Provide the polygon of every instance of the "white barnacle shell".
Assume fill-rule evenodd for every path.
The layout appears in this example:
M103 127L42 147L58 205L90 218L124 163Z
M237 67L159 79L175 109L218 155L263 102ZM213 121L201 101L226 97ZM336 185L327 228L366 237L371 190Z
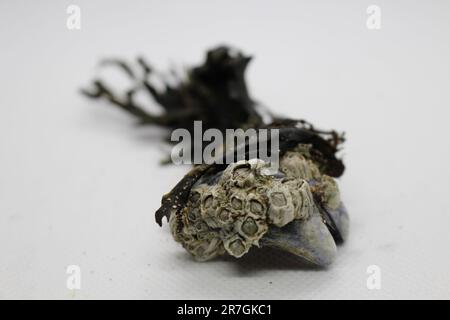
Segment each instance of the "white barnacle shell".
M224 239L224 247L227 252L231 255L237 258L241 257L249 251L251 245L252 244L244 240L240 235L236 234L234 234L234 235L228 238Z
M323 203L329 208L332 209L337 209L339 206L341 202L339 189L337 184L335 180L327 175L323 175L320 181L321 189L321 194Z
M254 192L250 192L247 196L245 206L245 210L246 214L250 213L256 216L263 218L266 216L267 208L267 200L259 193Z
M289 151L283 156L280 162L280 167L282 172L288 176L298 178L309 180L319 178L321 174L317 166L310 160L300 153L292 151Z
M265 220L250 213L243 217L239 217L236 221L234 227L237 232L248 242L249 242L253 245L259 245L258 241L264 234L268 229L268 225Z
M177 214L170 217L170 227L175 240L183 244L184 248L192 254L196 260L203 261L225 254L238 258L246 254L253 246L270 245L305 257L315 263L324 265L333 260L335 249L334 241L323 220L315 199L319 199L323 205L333 210L328 213L337 221L336 226L345 226L346 213L340 200L338 187L333 178L321 174L316 166L306 155L309 148L305 147L297 152L288 152L281 160L279 173L268 170L270 164L258 159L229 164L223 172L216 173L215 179L206 179L193 186L185 208Z
M224 171L220 179L221 183L225 186L244 188L250 187L255 184L255 177L260 174L261 169L267 166L267 163L262 160L258 159L252 159L247 161L243 160L237 162L229 165Z
M233 186L239 187L241 188L249 186L254 182L254 174L252 169L250 165L246 162L242 162L240 161L234 165L230 165L225 171L223 175L221 180L225 182L225 184L229 184Z
M292 221L295 217L294 203L289 186L281 183L276 183L268 192L267 194L269 202L268 217L271 223L278 227L281 227Z
M247 194L246 190L244 190L236 188L232 188L230 191L229 201L229 205L236 214L236 215L240 215L244 214L245 205L246 197L247 199Z
M224 226L230 225L233 221L234 217L234 215L232 211L229 207L225 206L220 206L222 207L217 208L215 217L214 221L216 222L216 226L220 228Z
M196 243L194 247L195 257L198 261L204 261L209 260L216 257L224 252L222 242L220 238L213 233L205 235L204 234L204 238Z
M298 187L299 195L298 210L294 211L296 212L296 219L305 219L309 217L315 209L316 207L312 193L309 185L307 181L305 180L300 180L299 183Z
M215 187L211 187L204 191L201 200L201 211L202 215L204 218L214 216L216 210L219 205L221 198L220 189L214 186Z

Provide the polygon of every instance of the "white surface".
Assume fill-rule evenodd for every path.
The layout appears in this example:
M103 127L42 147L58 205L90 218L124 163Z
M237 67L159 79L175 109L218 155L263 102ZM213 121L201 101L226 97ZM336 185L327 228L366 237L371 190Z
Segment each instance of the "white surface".
M255 1L179 1L76 1L1 1L0 8L1 73L0 116L0 298L47 298L70 299L112 298L296 298L450 298L450 230L449 193L450 164L448 119L450 98L450 3L446 1L376 1L382 11L382 29L374 32L366 28L366 1L267 2ZM84 99L77 90L92 79L97 61L102 57L123 57L130 60L142 53L162 71L173 63L185 65L201 62L205 49L221 43L231 44L256 57L249 68L248 79L252 96L281 114L308 119L320 127L345 130L348 136L344 157L348 169L339 184L351 217L350 240L339 249L338 259L328 271L303 270L290 260L271 253L267 257L259 254L237 263L230 261L195 263L181 247L172 240L167 225L161 229L155 224L153 214L159 205L161 195L172 187L188 168L160 167L157 162L163 157L158 143L161 133L154 129L137 129L130 118L106 104ZM82 9L82 30L66 30L66 7L73 2ZM71 291L66 288L66 266L78 264L82 271L82 290ZM382 271L381 290L368 290L366 268L377 264Z

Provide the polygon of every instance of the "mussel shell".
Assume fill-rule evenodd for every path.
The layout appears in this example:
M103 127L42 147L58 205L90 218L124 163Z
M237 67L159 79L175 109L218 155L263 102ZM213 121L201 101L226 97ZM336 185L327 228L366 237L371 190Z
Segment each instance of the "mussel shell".
M341 244L348 238L349 230L349 217L346 209L342 201L337 209L333 209L325 207L321 207L321 211L325 219L327 225L337 244Z
M314 264L325 267L331 264L335 259L337 252L336 243L331 233L326 225L323 221L321 215L317 209L308 219L304 220L297 219L280 228L271 226L260 242L262 246L269 246L286 251L303 258Z

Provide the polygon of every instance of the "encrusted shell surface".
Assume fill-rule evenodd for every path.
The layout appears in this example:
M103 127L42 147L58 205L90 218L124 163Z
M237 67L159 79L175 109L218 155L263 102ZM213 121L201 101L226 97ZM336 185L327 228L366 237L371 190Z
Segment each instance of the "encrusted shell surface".
M172 215L170 219L171 230L175 240L181 243L199 261L209 260L226 253L237 258L242 257L254 246L260 246L261 241L268 232L272 245L278 236L280 230L295 220L309 227L304 230L312 230L311 221L321 223L314 198L318 197L328 208L336 210L340 203L339 193L335 180L325 175L321 175L319 169L307 156L307 149L303 147L286 153L280 162L280 171L272 175L268 169L269 164L259 159L238 162L230 165L214 179L200 180L192 189L186 206L179 215ZM292 242L281 239L282 246L292 246ZM331 246L324 251L328 256L335 248ZM310 234L323 234L323 228L328 229L324 226L317 226L321 231ZM319 262L328 261L330 257L320 258ZM331 240L327 238L323 243L333 242L330 234ZM292 253L296 251L291 249L285 248ZM278 232L269 232L272 228ZM308 247L309 244L297 244ZM308 239L302 236L298 239Z

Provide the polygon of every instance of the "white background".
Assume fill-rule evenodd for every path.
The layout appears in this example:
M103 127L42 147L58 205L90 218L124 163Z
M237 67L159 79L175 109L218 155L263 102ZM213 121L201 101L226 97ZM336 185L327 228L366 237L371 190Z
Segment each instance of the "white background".
M1 1L0 9L0 298L46 298L69 299L118 298L146 299L187 298L296 298L365 298L450 298L450 223L449 200L450 163L448 122L450 97L450 3L446 1L273 1L74 1ZM258 251L239 261L227 260L197 263L173 240L166 225L161 230L154 221L154 211L159 207L160 199L187 171L187 167L159 166L158 161L164 158L159 140L163 133L154 128L135 128L133 119L104 103L85 99L77 91L95 76L98 59L106 57L121 57L131 61L140 53L162 71L173 65L183 67L201 62L206 49L222 43L233 45L254 56L247 75L252 96L280 114L309 120L320 127L345 131L348 138L343 155L347 169L339 184L352 221L349 241L339 249L338 260L327 270L305 269L286 256ZM66 289L66 266L79 265L82 271L82 289L73 291ZM81 30L71 31L66 28L66 8L71 3L81 7ZM366 9L372 3L381 7L381 30L368 30ZM367 290L367 269L371 264L381 267L381 290ZM115 74L108 79L119 89L125 83Z

